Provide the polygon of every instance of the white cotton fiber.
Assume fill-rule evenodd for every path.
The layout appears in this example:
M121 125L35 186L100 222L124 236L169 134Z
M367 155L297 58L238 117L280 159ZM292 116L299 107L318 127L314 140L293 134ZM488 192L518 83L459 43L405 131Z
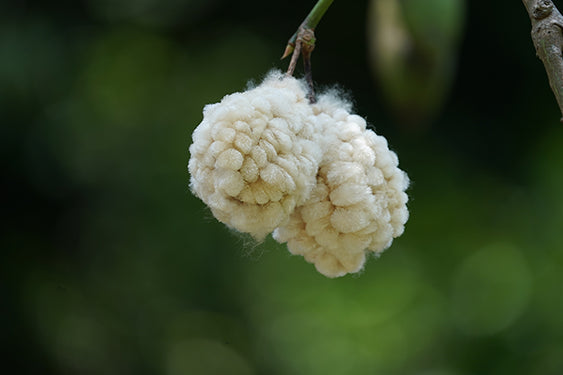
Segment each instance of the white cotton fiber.
M385 138L366 128L366 121L359 116L350 114L350 105L333 93L320 96L318 103L313 105L315 120L322 129L324 154L316 179L316 185L307 201L295 209L288 223L277 228L272 235L278 242L286 242L291 253L304 256L307 261L313 263L319 272L329 277L337 277L360 271L364 264L367 252L381 252L391 245L393 238L402 235L408 217L406 189L409 183L408 176L399 169L396 154L389 149Z
M318 166L322 156L321 143L317 138L322 135L301 82L292 77L283 76L279 73L272 73L258 86L243 92L225 96L220 103L205 106L203 120L192 134L193 142L190 149L189 171L191 175L190 186L193 192L210 207L211 211L218 220L239 231L249 233L260 241L275 228L286 223L295 207L305 202L315 184Z

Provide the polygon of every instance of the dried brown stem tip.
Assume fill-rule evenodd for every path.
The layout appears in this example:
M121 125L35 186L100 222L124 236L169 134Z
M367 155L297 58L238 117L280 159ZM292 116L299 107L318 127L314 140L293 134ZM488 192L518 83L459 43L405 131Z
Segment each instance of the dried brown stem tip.
M286 75L292 76L294 72L300 55L303 57L304 69L305 76L308 86L308 97L310 102L314 104L315 100L314 87L312 78L311 55L315 47L315 40L314 30L301 25L295 37L295 42L293 42L294 37L290 38L283 55L282 59L292 53L292 55Z
M551 88L556 98L561 112L563 117L563 58L562 52L563 44L563 17L551 0L523 0L532 23L531 36L538 56L544 64ZM562 116L561 122L563 122Z

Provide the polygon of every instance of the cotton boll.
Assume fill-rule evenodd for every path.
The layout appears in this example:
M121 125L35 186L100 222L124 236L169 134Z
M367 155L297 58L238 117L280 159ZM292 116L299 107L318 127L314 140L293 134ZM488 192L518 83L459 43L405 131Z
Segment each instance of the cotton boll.
M331 225L340 233L351 233L358 232L370 224L370 216L365 207L357 206L338 207L332 214L330 218Z
M226 150L219 155L216 160L215 167L218 169L227 169L235 171L238 171L242 166L244 159L241 153L235 149L230 148Z
M305 202L315 184L317 171L322 155L319 138L322 133L309 104L301 82L291 77L285 77L278 73L272 73L258 86L244 92L228 95L219 103L204 107L202 123L193 131L189 165L191 190L208 205L216 218L236 230L249 233L260 241L276 227L285 224L296 206Z
M350 114L350 105L333 94L321 95L317 104L312 106L315 117L323 132L322 145L325 152L317 174L316 185L307 201L295 209L288 222L274 230L273 237L280 242L286 242L290 253L303 256L309 262L313 263L319 272L328 277L337 277L361 271L368 252L380 253L392 244L393 239L402 234L408 217L406 189L408 185L408 176L398 168L398 160L395 154L389 150L386 139L367 129L365 120L359 116Z
M363 185L351 183L345 183L330 192L330 200L334 205L339 206L348 206L365 201L367 197L371 192L367 185Z
M365 254L356 254L348 259L340 259L329 253L319 253L316 257L308 259L307 260L315 264L317 271L329 277L340 277L349 272L353 273L361 270L361 268L365 261ZM348 268L351 271L347 271Z

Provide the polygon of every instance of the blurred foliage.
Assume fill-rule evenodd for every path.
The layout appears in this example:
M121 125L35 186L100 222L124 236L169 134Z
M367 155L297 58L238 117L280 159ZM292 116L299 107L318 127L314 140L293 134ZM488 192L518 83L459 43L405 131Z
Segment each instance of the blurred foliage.
M464 24L465 0L372 0L369 12L369 35L373 69L381 80L381 89L399 124L416 128L428 125L443 106L453 80L458 56L458 46Z
M554 375L563 373L563 173L563 128L541 64L536 58L529 35L529 21L522 4L467 2L462 11L451 8L460 1L398 1L406 9L403 27L419 36L415 44L445 58L452 70L440 70L434 77L449 82L431 118L414 107L405 117L427 124L424 128L404 127L383 92L388 77L369 69L378 57L368 53L373 31L385 32L372 15L364 22L369 2L335 2L319 26L313 62L314 77L322 87L338 83L354 97L356 109L386 136L412 180L409 222L406 231L380 259L371 259L362 274L333 280L324 278L300 257L294 257L270 238L259 245L219 224L199 200L189 193L186 167L191 133L201 120L201 108L231 92L243 90L248 80L258 81L270 68L286 68L278 61L287 40L313 4L291 1L273 5L257 1L244 2L180 0L42 2L30 0L0 4L0 145L5 196L0 276L3 367L34 374L395 374L400 375L531 374ZM403 91L405 103L426 102L415 79L412 90Z

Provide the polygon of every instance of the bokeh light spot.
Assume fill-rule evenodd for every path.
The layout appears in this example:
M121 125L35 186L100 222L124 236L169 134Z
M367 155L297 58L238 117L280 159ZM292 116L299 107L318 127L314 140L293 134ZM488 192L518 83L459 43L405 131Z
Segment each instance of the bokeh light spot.
M488 335L496 333L508 327L522 314L529 300L531 289L531 277L527 262L520 250L508 244L500 243L490 245L468 256L460 266L455 275L451 300L453 319L459 328L465 333L471 335Z

